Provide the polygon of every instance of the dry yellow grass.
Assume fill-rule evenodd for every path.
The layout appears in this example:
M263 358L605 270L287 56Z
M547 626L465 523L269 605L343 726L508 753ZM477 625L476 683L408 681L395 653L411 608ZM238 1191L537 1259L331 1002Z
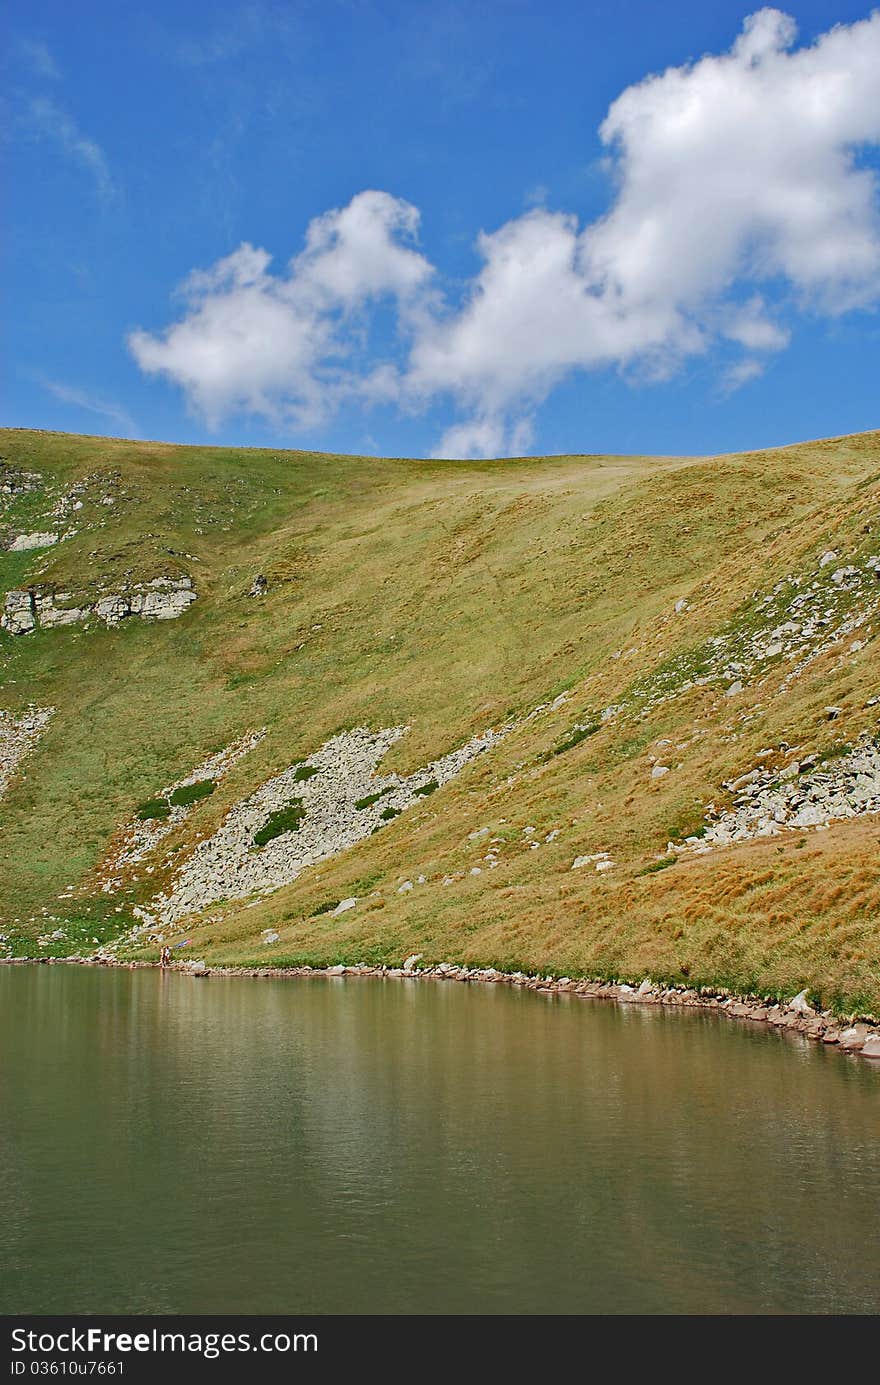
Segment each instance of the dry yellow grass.
M64 919L73 947L88 935L109 938L171 873L160 864L109 897L96 887L108 845L138 803L247 729L265 724L269 735L172 839L181 856L259 782L310 752L339 726L409 724L387 761L404 773L510 716L518 718L567 689L568 702L524 724L450 785L370 839L248 908L221 904L187 926L198 949L219 962L398 961L410 951L451 960L635 979L645 975L790 995L805 984L842 1009L880 1010L877 843L880 823L868 820L718 851L645 875L672 836L700 823L706 802L725 803L722 781L749 767L759 750L787 743L821 751L876 729L877 655L872 626L861 651L835 646L783 689L784 666L770 667L733 700L716 681L642 711L637 702L565 754L550 754L575 724L624 699L676 657L687 661L727 624L757 619L749 600L788 573L806 574L824 548L867 551L880 499L880 434L718 459L564 458L457 464L199 449L6 432L6 462L40 471L59 487L77 476L114 473L134 495L23 573L10 565L7 586L36 574L70 589L111 579L121 566L152 571L168 549L189 555L200 598L185 619L167 626L2 638L2 705L14 711L30 700L59 708L45 738L4 804L1 928L25 951L46 928L44 910ZM504 839L491 872L468 833L483 825ZM609 851L614 871L570 870L575 855ZM317 907L356 894L359 908L336 919ZM251 602L244 594L257 570L270 578L266 600ZM651 781L649 755L672 761L668 776ZM77 907L56 898L70 884L79 890ZM426 883L401 896L398 884L421 875ZM259 934L271 926L282 940L265 948ZM843 710L832 724L822 710L832 702Z

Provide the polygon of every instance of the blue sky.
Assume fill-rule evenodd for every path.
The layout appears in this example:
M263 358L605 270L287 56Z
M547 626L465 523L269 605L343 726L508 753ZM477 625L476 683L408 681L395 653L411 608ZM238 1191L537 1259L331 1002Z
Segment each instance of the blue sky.
M524 452L721 452L878 427L880 244L876 174L880 141L880 16L843 0L783 5L781 11L740 4L489 0L484 4L339 0L131 5L16 0L7 10L2 81L7 222L4 293L7 326L1 419L3 424L164 439L406 455L497 455Z

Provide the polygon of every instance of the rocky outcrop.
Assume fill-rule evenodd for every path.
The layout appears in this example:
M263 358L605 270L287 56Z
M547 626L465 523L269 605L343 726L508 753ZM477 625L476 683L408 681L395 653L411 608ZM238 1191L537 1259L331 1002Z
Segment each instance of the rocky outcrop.
M163 577L135 585L126 592L106 595L87 605L66 605L72 600L71 593L48 591L35 587L7 592L0 626L10 635L27 634L37 628L53 628L83 622L93 617L112 627L133 616L148 620L168 620L180 617L196 599L191 577L179 578Z
M151 922L170 924L220 899L241 899L256 893L269 893L293 881L304 869L362 840L456 776L466 764L498 742L506 732L490 730L410 776L375 776L375 768L388 750L406 731L402 726L374 732L361 727L333 737L303 764L298 764L269 780L247 799L235 806L214 835L199 843L179 873L170 892L153 901ZM298 803L302 812L295 827L257 846L255 838L274 816Z
M52 532L35 532L16 536L9 545L9 551L14 552L28 551L53 546L58 542L59 534Z
M693 850L706 851L718 846L751 839L775 836L783 831L825 826L834 821L880 812L880 745L871 737L863 736L855 747L834 758L819 762L817 756L807 756L779 772L759 766L724 786L736 794L733 808L713 814L701 839L689 839L687 843Z
M38 742L54 709L30 707L22 716L15 718L8 711L0 710L0 798L4 794L13 775L22 761Z
M129 616L138 616L150 620L164 620L175 619L184 613L196 598L190 577L178 579L159 578L135 588L129 593L101 598L92 609L97 616L109 625L117 625Z
M30 633L36 626L36 609L34 592L28 590L14 590L7 593L4 605L4 613L0 620L0 626L11 635L20 635Z

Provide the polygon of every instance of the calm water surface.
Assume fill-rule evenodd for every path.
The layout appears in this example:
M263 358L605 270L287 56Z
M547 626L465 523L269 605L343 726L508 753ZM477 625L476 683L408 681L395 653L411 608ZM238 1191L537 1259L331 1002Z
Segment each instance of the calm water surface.
M541 997L504 988L406 982L215 979L58 967L0 968L0 1312L311 1313L877 1312L880 1308L880 1071L877 1066L709 1016Z

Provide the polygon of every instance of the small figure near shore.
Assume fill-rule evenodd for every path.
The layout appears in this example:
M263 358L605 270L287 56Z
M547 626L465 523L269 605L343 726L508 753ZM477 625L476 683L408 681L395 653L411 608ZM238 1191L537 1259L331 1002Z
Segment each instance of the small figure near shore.
M163 970L170 966L171 958L170 949L168 945L164 945L161 950L160 955L160 966Z

